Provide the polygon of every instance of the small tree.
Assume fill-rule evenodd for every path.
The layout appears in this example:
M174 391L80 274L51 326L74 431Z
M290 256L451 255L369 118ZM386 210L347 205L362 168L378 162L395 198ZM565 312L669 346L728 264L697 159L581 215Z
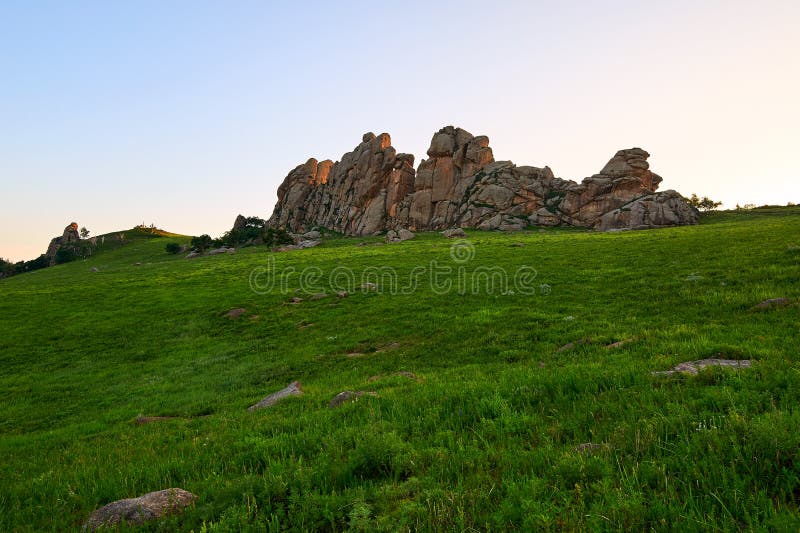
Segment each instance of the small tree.
M180 253L182 248L180 244L178 243L170 242L172 243L167 243L165 248L167 253L175 255L176 254Z
M203 235L192 238L191 243L192 248L198 251L204 251L212 245L214 241L209 235L203 233Z
M85 239L89 237L90 232L86 227L82 227L79 232L81 237L81 238Z
M274 228L270 228L266 230L263 239L265 244L270 247L293 243L294 241L290 234L285 229L281 228L276 229Z
M0 258L0 277L8 277L12 275L16 272L16 266L10 261Z
M712 211L722 205L722 202L716 202L705 196L701 198L693 193L689 199L689 203L694 207L702 211Z

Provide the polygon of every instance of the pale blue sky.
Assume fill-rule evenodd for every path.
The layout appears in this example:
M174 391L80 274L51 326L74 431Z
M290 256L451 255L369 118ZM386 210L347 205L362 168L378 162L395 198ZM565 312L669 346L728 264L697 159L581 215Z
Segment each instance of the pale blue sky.
M270 216L277 187L291 168L311 157L336 159L357 144L365 131L390 132L396 149L423 157L432 133L448 123L490 137L496 158L551 168L561 177L579 179L597 172L617 149L639 145L651 152L651 167L665 178L662 187L708 195L727 203L800 203L800 59L800 1L561 2L268 2L218 1L57 2L0 0L0 256L14 260L34 258L72 220L98 234L149 222L178 233L219 235L231 226L236 214Z

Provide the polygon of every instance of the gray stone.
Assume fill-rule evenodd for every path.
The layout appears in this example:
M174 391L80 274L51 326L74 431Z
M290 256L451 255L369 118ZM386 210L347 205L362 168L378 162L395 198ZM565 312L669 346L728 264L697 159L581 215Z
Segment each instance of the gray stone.
M718 366L739 369L751 367L751 360L734 360L710 358L706 359L686 362L678 364L670 370L666 371L662 371L652 372L653 375L669 375L682 374L697 375L699 371L712 366Z
M466 233L462 228L453 228L446 230L441 233L447 238L466 238Z
M754 309L761 310L771 309L781 307L785 307L791 305L792 301L788 298L782 298L774 298L765 300L754 306Z
M357 391L343 391L335 396L333 399L331 399L328 405L329 408L335 408L345 403L356 400L366 395L370 396L377 397L377 393L373 392Z
M185 507L190 505L196 500L196 496L191 493L180 488L172 488L164 490L153 492L134 498L119 500L108 504L94 511L84 525L84 530L93 531L99 528L114 528L124 521L128 525L140 525L170 514L180 513Z
M248 411L253 411L271 407L283 399L292 396L301 396L303 392L299 381L294 381L283 389L267 396L260 401L248 408Z
M246 309L244 308L235 308L227 312L225 316L232 319L236 319L238 318L245 313L246 313Z
M412 239L416 236L415 235L414 233L406 229L400 229L397 233L398 238L401 242L404 241Z

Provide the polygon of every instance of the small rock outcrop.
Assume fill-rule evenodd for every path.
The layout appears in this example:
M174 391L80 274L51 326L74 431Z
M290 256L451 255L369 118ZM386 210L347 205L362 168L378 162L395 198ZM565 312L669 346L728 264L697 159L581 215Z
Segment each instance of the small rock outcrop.
M542 226L568 225L608 230L653 228L697 223L699 212L675 191L655 192L663 179L649 169L648 152L639 148L619 150L598 173L578 183L556 177L549 167L518 166L508 161L495 161L487 136L475 136L459 127L447 126L434 134L425 158L414 171L414 156L396 152L388 134L365 134L361 143L338 162L310 160L290 172L278 190L278 201L268 225L302 233L319 226L350 235L369 235L389 230L400 231L446 230L461 227L508 231L519 230L529 225Z
M235 231L244 229L247 225L247 218L240 214L236 217L234 224L231 231Z
M62 236L53 238L49 244L48 248L45 254L51 266L55 265L57 252L63 247L71 245L80 241L81 240L77 223L73 222L63 230Z
M124 520L127 525L139 525L149 521L157 519L167 515L181 512L183 508L192 504L197 499L194 494L179 488L168 489L149 493L139 497L120 500L110 503L94 511L90 516L84 526L84 530L92 531L102 528L112 528L118 525Z

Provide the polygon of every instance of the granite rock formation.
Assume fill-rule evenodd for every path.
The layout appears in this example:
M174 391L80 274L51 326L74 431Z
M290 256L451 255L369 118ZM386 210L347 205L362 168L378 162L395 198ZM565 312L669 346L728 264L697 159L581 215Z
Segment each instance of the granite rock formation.
M556 177L549 167L518 166L509 161L495 161L487 136L475 136L460 128L448 126L434 134L425 158L414 171L412 155L399 153L393 148L388 134L365 134L361 143L338 162L310 160L291 171L278 190L278 201L268 225L299 233L321 226L349 235L368 235L390 230L441 230L459 227L509 231L521 229L529 225L546 226L566 225L608 230L653 228L697 223L698 212L676 191L655 192L663 178L649 170L648 153L640 148L621 150L598 173L578 183Z
M56 262L57 251L63 247L71 245L81 241L77 223L73 222L64 229L62 236L53 238L51 241L45 254L50 265L53 266Z

